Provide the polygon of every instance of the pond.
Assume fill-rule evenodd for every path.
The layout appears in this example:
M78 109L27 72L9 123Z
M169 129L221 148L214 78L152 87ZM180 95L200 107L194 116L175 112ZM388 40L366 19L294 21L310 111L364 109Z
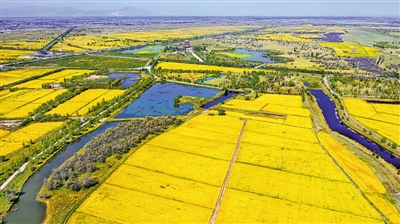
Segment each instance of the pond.
M181 115L185 114L194 109L193 105L189 104L181 104L178 108L174 107L174 103L173 101L179 94L183 96L193 96L197 97L210 98L216 95L219 91L219 90L207 88L199 87L167 82L163 83L158 82L145 91L141 96L129 105L119 114L114 118L138 118L148 116L164 116L169 114L172 115Z
M273 63L273 61L267 57L262 56L263 54L267 54L268 52L251 51L244 49L237 49L233 52L243 53L244 54L249 54L253 55L252 57L244 58L240 59L243 60L250 60L254 61L254 60L263 62L264 63Z
M202 108L207 109L208 109L213 106L230 98L236 94L236 92L232 91L225 91L225 93L221 96L215 99L214 100L203 105Z
M157 54L165 47L161 45L155 45L153 46L146 46L141 48L129 50L125 50L120 53L127 54Z
M400 169L400 158L393 155L382 148L377 144L371 141L363 135L352 130L343 123L338 116L336 107L333 101L321 90L309 90L317 100L317 104L321 109L326 121L331 129L349 138L354 140L362 145L371 151L376 153L386 161L391 164Z
M52 172L53 169L57 168L65 162L69 158L75 153L79 150L89 141L94 137L104 132L108 128L116 126L119 122L111 122L103 125L94 131L90 133L83 136L77 140L69 144L55 156L51 159L41 168L32 175L23 186L21 194L18 201L12 206L11 210L15 208L19 210L12 212L8 213L5 218L5 223L41 223L44 221L46 213L46 205L37 201L36 200L36 196L43 184L44 178L48 178Z
M133 73L109 73L108 75L111 79L115 79L120 78L122 81L120 86L129 87L140 80L141 76L139 74Z

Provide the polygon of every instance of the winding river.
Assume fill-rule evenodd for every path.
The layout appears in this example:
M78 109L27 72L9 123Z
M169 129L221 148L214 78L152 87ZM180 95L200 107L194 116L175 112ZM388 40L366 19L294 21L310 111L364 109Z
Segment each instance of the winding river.
M94 131L90 133L83 136L72 143L68 144L68 146L51 159L42 167L32 175L24 185L20 196L18 201L12 206L11 210L16 208L17 210L13 212L8 213L5 218L5 223L28 223L33 224L38 223L42 223L45 218L46 210L46 205L37 201L36 200L36 196L43 184L43 179L49 177L53 169L57 168L65 162L69 158L75 153L81 149L84 145L94 137L103 132L108 128L116 126L119 122L110 122L103 125Z
M318 105L321 109L326 121L331 129L349 138L354 140L368 149L376 153L386 161L391 164L395 166L396 168L400 168L400 159L384 149L374 142L373 142L359 133L352 130L342 122L338 116L336 107L333 101L321 90L310 90L310 91L316 99Z

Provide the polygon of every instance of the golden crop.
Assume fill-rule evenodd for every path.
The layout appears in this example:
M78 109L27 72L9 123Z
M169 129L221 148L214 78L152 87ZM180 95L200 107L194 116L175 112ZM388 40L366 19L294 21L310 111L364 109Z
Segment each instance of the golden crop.
M310 119L309 117L305 117L301 116L292 115L288 114L284 122L285 125L290 125L307 128L312 128L312 124Z
M52 69L17 69L19 70L4 71L0 72L0 78L1 76L0 82L0 86L8 85L8 84L21 80L34 76L46 73L47 72L54 70Z
M363 192L374 193L385 193L386 191L385 187L382 184L371 169L361 160L333 138L329 135L322 132L318 132L318 137L321 142L323 146L347 173L351 176L353 180Z
M61 83L66 79L72 78L74 76L79 76L93 72L92 70L64 70L59 72L30 81L20 84L14 87L21 88L42 88L42 84L50 83L52 84L56 84Z
M397 143L400 144L400 105L376 104L371 104L359 99L344 99L345 104L348 111L357 120L367 127L373 129L380 134Z
M283 125L283 119L266 118L250 115L245 127L237 158L232 170L217 218L216 222L245 223L261 222L280 223L340 222L345 223L384 223L379 215L321 147L314 132L311 128ZM177 222L208 222L211 216L225 177L244 121L240 118L246 114L228 111L226 116L213 115L216 111L211 111L193 118L182 125L153 139L133 153L101 186L92 193L71 217L70 223L82 223L88 220L98 221L103 220L119 222L156 222L160 223ZM374 190L380 190L379 183L368 175L368 171L360 170L359 177L366 174L369 178L363 181L365 186L369 183L375 186ZM308 123L303 118L300 122Z
M83 92L64 103L53 109L46 114L55 114L75 116L80 116L85 114L88 112L89 108L104 100L108 100L114 97L123 93L123 91L119 90L95 89L90 89Z
M361 57L365 57L374 58L379 54L381 54L378 50L377 48L373 47L366 46L355 43L349 42L318 42L321 46L330 48L334 50L337 56Z
M339 212L333 210L302 203L284 200L280 198L274 197L266 196L256 194L228 188L225 193L217 218L216 223L384 223L379 217L375 218L365 217L349 213ZM312 195L313 189L309 190L311 191L298 193ZM344 204L348 202L341 202Z
M64 122L45 122L41 123L33 123L27 126L21 128L1 138L0 155L6 155L25 146L30 144L30 142L35 140L49 132L61 126Z
M203 70L216 71L220 71L226 73L230 72L237 73L243 73L245 70L246 72L254 70L255 69L247 69L228 67L216 66L208 65L188 64L183 63L167 62L162 62L158 64L157 63L157 67L161 67L162 69L177 70Z

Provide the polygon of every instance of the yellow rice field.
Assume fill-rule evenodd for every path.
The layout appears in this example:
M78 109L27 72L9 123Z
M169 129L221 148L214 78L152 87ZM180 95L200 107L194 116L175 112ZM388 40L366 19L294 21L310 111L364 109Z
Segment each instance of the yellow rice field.
M204 70L215 71L219 71L227 73L229 72L238 73L243 73L245 70L246 72L254 70L255 69L246 69L229 67L215 66L208 65L188 64L183 63L167 62L162 62L158 64L157 65L158 69L160 66L162 69L177 70L181 70L179 69L186 70Z
M316 146L314 151L305 151L297 149L286 149L282 150L281 147L262 145L258 145L256 141L251 142L242 142L237 161L258 166L274 169L276 169L297 174L305 175L332 180L347 181L346 177L343 174L336 166L322 149Z
M396 142L399 146L400 142L400 105L380 104L375 104L369 103L363 100L357 99L344 99L345 106L350 114L357 120L365 126L370 128L394 142Z
M0 82L0 86L8 85L8 84L25 79L33 76L40 75L47 72L54 70L52 69L17 69L19 70L4 71L0 71L0 78L1 76Z
M235 150L240 131L243 126L242 113L228 111L226 116L211 115L214 111L196 116L178 127L153 139L133 153L110 177L85 200L71 216L68 223L83 223L87 221L99 222L103 220L123 223L142 222L168 223L172 222L199 223L209 222L233 154ZM381 217L321 147L314 132L308 127L299 127L300 125L283 125L284 119L277 119L279 123L269 122L270 118L260 121L258 116L249 116L239 150L217 217L216 223L253 223L257 222L280 223L314 223L329 222L352 223L383 223ZM380 182L368 176L363 185L375 191L381 192ZM368 171L360 169L361 175L368 174ZM293 123L305 122L294 119Z
M96 217L95 221L104 219L110 222L125 223L130 223L134 222L141 223L194 223L199 222L206 223L211 215L212 211L210 209L174 200L164 198L159 196L108 184L103 184L90 195L79 207L74 214L81 213ZM75 222L79 224L84 222Z
M226 171L229 165L229 161L223 161L200 156L187 153L170 150L152 146L146 145L136 152L135 155L126 160L125 164L148 169L167 175L171 175L190 180L215 186L220 186L225 176ZM168 162L169 166L165 166L164 162Z
M114 185L150 194L155 194L162 197L195 205L210 209L213 209L219 192L219 187L209 185L198 182L180 178L169 175L163 174L149 170L127 165L123 165L109 177L106 182L107 184Z
M7 135L1 138L0 155L6 155L10 153L23 147L23 144L29 145L30 141L34 141L49 132L61 126L64 122L45 122L41 123L33 123L14 131Z
M393 223L398 223L400 219L400 214L396 207L387 199L384 195L380 194L366 193L367 198L376 206L378 210L382 213Z
M376 115L378 113L377 112L373 106L365 101L358 99L351 99L347 98L343 100L343 101L347 109L352 115L356 116L360 116L368 118L370 118Z
M273 197L288 201L311 205L320 208L325 208L342 213L347 213L370 218L380 220L380 216L378 214L367 201L349 181L339 181L313 177L306 175L293 173L246 164L239 163L235 163L227 188L258 194L265 196Z
M96 99L85 106L81 108L76 112L79 114L85 114L90 111L89 110L91 107L96 106L99 102L100 104L103 100L106 101L111 100L111 99L124 93L126 91L122 90L110 90L108 91Z
M237 99L232 99L221 106L228 109L234 109L254 111L262 111L280 114L283 115L292 114L290 115L302 116L306 117L307 120L311 112L308 109L302 108L302 104L301 97L296 95L288 95L268 94L264 94L254 100L250 101Z
M266 105L262 110L264 111L278 113L284 114L288 114L300 116L309 117L310 116L310 112L308 109L302 108L293 107L287 106L276 105L268 104L270 105Z
M302 107L303 102L302 104L301 96L299 95L291 95L273 94L264 94L260 96L254 101L259 102L261 102L266 104L270 104L286 106L295 107Z
M80 48L74 47L64 43L58 42L58 43L54 45L51 49L52 50L56 51L60 51L60 50L64 52L86 52L87 50Z
M253 101L249 101L237 99L234 99L230 100L221 106L227 108L244 110L255 111L260 111L266 104L267 103Z
M378 113L384 113L394 115L396 116L400 116L400 112L399 105L383 104L371 104Z
M11 131L0 129L0 138L2 138L4 136L8 135L10 132Z
M373 47L365 46L350 42L318 42L319 45L330 48L334 50L337 56L341 56L343 57L347 56L352 57L365 57L374 58L379 54L383 54L380 52L378 52L378 49Z
M310 118L301 116L293 115L288 114L284 122L285 125L290 125L307 128L312 128L312 124Z
M302 128L284 125L265 122L255 121L249 120L251 121L248 121L246 126L246 130L257 133L260 133L272 136L276 136L278 137L292 139L299 140L307 142L316 143L318 142L312 129Z
M95 105L103 100L108 100L114 97L123 93L123 91L119 90L95 89L90 89L83 92L64 103L51 110L46 114L59 114L65 116L69 115L72 116L80 116L85 114L88 112L89 108ZM95 102L95 104L92 103Z
M351 176L353 180L363 192L374 193L385 193L386 191L385 187L382 184L371 169L361 160L353 154L342 145L338 142L332 137L325 133L322 132L318 133L318 137L324 147L335 159L344 170Z
M8 94L3 96L0 100L1 107L0 108L0 117L9 118L23 118L28 116L32 111L43 103L55 98L57 96L67 91L68 90L19 90L17 91L8 93Z
M72 78L74 76L83 76L81 75L89 74L93 72L93 70L64 70L59 72L30 81L17 85L14 87L21 88L33 88L38 89L42 88L42 84L48 83L55 84L63 82L65 78L66 79Z
M365 126L373 129L380 134L397 143L398 144L400 144L400 124L393 124L374 120L370 119L366 119L361 117L356 117L356 120L360 121Z
M8 40L6 41L1 41L0 44L1 47L6 48L18 49L25 50L39 50L45 46L45 45L51 41L52 40L41 40L23 41L14 41Z
M12 61L17 61L22 59L17 57L21 56L28 56L37 52L33 51L19 50L15 50L1 49L0 56L0 63L2 63Z
M322 208L311 205L284 200L274 197L264 196L228 188L225 193L217 218L216 223L384 223L382 220L350 214Z

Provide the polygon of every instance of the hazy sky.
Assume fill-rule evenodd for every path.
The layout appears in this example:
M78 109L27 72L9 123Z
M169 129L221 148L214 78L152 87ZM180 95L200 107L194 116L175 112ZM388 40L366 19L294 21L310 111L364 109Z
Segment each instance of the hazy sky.
M82 9L95 9L99 10L106 9L116 9L128 6L144 9L158 15L167 15L220 16L391 16L400 17L400 0L285 0L281 1L277 0L250 0L248 1L226 0L215 1L209 0L118 0L114 1L110 0L1 0L1 4L3 8L26 6L69 6Z

